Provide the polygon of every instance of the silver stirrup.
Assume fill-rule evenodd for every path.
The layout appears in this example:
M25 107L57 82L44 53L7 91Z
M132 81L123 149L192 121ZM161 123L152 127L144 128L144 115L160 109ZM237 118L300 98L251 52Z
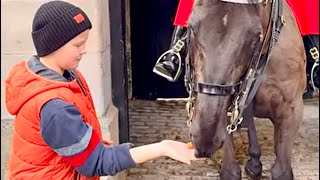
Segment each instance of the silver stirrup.
M314 92L318 93L319 92L319 88L318 88L315 86L313 76L314 78L314 70L318 67L319 69L319 52L317 48L315 47L314 47L310 49L309 52L314 61L315 61L312 67L310 77L311 75L311 84L314 91Z
M314 77L313 79L314 75L314 71L316 67L317 68L318 67L319 69L319 61L314 63L311 71L311 76L310 74L311 78L310 77L311 81L311 84L314 91L314 92L319 93L319 88L316 87L314 83L314 79L313 81Z
M184 46L184 42L180 40L174 45L174 47L173 48L167 51L161 55L158 59L156 63L157 64L161 61L163 57L169 54L175 54L173 55L177 56L179 65L178 68L177 72L173 78L165 74L164 74L156 69L154 66L153 71L153 72L167 79L168 80L173 82L177 80L179 77L181 73L182 69L182 62L181 57L179 53Z

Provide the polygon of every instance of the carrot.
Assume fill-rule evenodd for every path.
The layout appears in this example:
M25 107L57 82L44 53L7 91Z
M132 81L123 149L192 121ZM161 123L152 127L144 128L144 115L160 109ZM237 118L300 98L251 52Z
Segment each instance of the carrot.
M187 145L188 149L193 149L194 147L192 143L193 142L188 142Z

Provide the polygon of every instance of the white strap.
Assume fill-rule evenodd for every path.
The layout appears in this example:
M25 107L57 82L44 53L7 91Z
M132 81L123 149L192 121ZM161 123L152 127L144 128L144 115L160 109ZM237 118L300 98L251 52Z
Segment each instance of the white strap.
M221 0L221 1L234 3L245 4L259 4L263 2L265 0Z

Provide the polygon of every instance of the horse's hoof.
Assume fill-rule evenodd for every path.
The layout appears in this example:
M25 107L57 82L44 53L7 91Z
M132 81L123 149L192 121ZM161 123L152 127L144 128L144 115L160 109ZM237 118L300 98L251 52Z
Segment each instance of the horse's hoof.
M252 160L248 160L245 166L245 171L248 176L254 180L257 180L261 179L262 173L262 163L258 160L259 161L254 163L254 161Z

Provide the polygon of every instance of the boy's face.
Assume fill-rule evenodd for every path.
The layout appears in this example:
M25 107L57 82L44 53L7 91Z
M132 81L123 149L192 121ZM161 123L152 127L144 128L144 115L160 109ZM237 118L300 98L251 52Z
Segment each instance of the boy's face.
M54 54L54 58L58 67L64 70L69 70L77 68L82 57L82 55L86 53L86 44L89 34L89 29L84 31L77 36L72 39L60 48L53 53Z

